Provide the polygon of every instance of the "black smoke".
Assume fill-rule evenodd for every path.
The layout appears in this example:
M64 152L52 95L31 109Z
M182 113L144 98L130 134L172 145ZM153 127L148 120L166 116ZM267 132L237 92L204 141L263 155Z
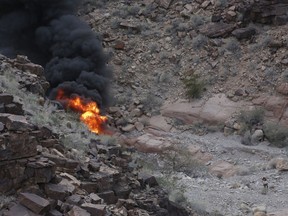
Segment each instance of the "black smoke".
M109 80L111 76L111 71L107 65L108 57L104 54L101 42L96 34L91 31L90 27L76 16L76 14L79 4L78 0L0 0L0 53L10 57L14 57L18 54L23 54L28 56L33 62L41 64L45 67L45 75L51 86L51 88L48 93L50 98L55 99L58 89L61 88L67 96L74 94L96 101L100 107L107 105L109 97L108 92Z

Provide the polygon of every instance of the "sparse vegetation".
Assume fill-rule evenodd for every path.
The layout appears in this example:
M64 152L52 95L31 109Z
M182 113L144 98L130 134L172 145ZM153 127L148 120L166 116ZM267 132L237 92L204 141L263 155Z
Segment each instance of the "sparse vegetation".
M257 108L250 111L241 111L237 118L238 123L241 125L240 134L244 135L243 134L247 131L251 131L255 125L263 125L264 121L264 110L260 108Z
M194 98L200 98L202 94L205 89L205 84L203 80L202 81L198 75L193 75L187 78L183 81L185 86L186 94L186 95L189 99Z
M201 25L202 25L206 22L206 18L202 16L198 15L192 15L190 19L190 23L191 27L195 29L196 28Z
M158 111L159 107L163 104L163 100L160 97L156 96L153 92L149 92L147 93L146 93L144 97L141 101L141 102L143 105L143 107L144 111L149 112L154 111L152 110L157 111Z
M238 53L241 49L241 47L239 41L235 38L228 38L225 43L224 48L229 51L235 54L236 53Z
M283 125L281 125L274 123L265 123L263 128L265 136L270 143L275 146L278 147L282 148L283 147L287 147L288 145L288 127Z
M192 45L193 49L198 50L206 46L208 42L208 38L205 36L200 34L198 35L194 38L192 40Z

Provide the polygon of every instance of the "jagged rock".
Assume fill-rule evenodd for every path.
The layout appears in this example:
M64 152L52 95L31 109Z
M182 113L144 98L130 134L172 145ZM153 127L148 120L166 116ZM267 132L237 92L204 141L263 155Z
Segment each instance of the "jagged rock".
M114 191L110 190L112 191L107 191L99 193L96 194L103 199L105 203L110 204L115 204L117 202L118 198L115 194Z
M94 193L90 193L89 196L90 200L91 198L91 203L94 204L101 204L102 203L102 199L96 194Z
M66 187L66 191L70 194L73 194L75 192L76 188L70 181L66 179L63 179L57 184L62 185Z
M50 202L47 200L35 194L27 193L21 193L20 196L20 204L21 204L34 212L34 213L38 214L42 214L47 213L50 207Z
M2 146L0 152L0 161L7 160L17 159L21 158L30 157L37 155L37 143L36 139L32 136L30 136L28 132L18 133L11 132L9 133L0 135L0 145Z
M199 30L200 33L207 36L207 37L214 38L221 37L225 37L229 35L235 28L236 27L232 24L220 23L220 22L218 23L210 23L202 26Z
M23 215L28 216L39 216L39 214L36 214L31 211L20 204L16 204L10 208L9 211L5 212L3 216L25 216Z
M7 104L11 104L12 103L14 99L13 95L2 93L0 95L0 103L6 105Z
M53 177L54 179L55 173L55 163L44 158L40 158L40 159L34 162L31 162L27 163L25 172L25 176L27 176L27 178L31 178L33 179L34 183L46 183L50 182Z
M23 106L22 104L14 102L15 103L6 104L5 107L5 112L10 114L19 115L23 115L24 113L22 106Z
M60 175L61 177L66 179L70 181L73 185L78 186L82 185L81 184L81 180L80 182L77 178L70 174L66 173L60 173Z
M89 179L90 175L90 172L87 166L88 165L82 165L81 164L80 169L77 173L81 175L86 179Z
M58 200L58 199L62 201L69 195L69 191L67 186L59 184L46 184L45 187L45 192L49 198L53 199Z
M27 162L27 160L23 161L23 165L21 165L15 160L13 161L4 161L0 162L0 177L1 181L0 188L0 193L6 194L5 193L13 192L13 190L18 189L21 185L21 184L25 179L24 173L25 171L25 166Z
M72 195L68 197L67 196L66 202L70 204L77 205L81 203L79 202L83 199L82 198L81 196L77 194L74 194Z
M54 148L55 146L55 145L59 144L59 141L56 139L44 139L46 140L41 140L40 143L43 147L50 148Z
M88 165L88 169L92 172L98 172L100 170L101 164L95 161L90 161L90 163Z
M73 206L73 207L68 213L67 211L67 216L90 216L92 215L85 210L77 206Z
M105 216L106 210L105 212L106 206L106 205L95 204L89 203L84 203L80 206L87 211L92 215L103 216Z
M149 127L153 128L154 129L161 130L167 132L169 132L171 130L172 126L168 124L166 120L163 116L159 115L158 116L154 116L150 118L149 123Z
M158 183L155 177L155 176L145 173L139 173L138 176L138 180L141 184L144 189L147 184L149 186L152 187L158 186Z
M62 216L64 215L60 212L54 209L50 211L47 213L47 216Z
M64 158L58 157L54 155L47 153L43 153L43 156L47 157L48 159L52 161L56 164L57 170L61 171L62 172L72 173L72 174L76 172L79 165L79 162L75 160Z
M49 128L45 127L41 127L40 130L41 134L40 132L40 136L41 138L46 140L52 138L53 134L53 133Z
M121 208L119 207L123 206L128 210L133 209L139 206L137 204L134 200L130 199L118 199L118 201L116 205L117 208Z
M287 16L285 20L285 16L288 9L288 4L286 0L270 1L266 0L262 0L262 1L255 2L249 6L248 5L248 10L250 10L250 14L246 13L250 15L251 20L258 22L267 24L271 24L273 21L276 25L275 20L276 22L278 17L279 18L283 17L284 22L279 24L286 24L288 20L287 21Z
M256 29L252 27L248 27L246 28L240 28L233 31L232 34L234 36L239 40L244 39L248 39L252 37L252 36L256 34Z
M99 184L96 182L81 182L81 187L80 185L81 189L82 189L88 192L89 193L97 193L99 189Z
M143 131L144 127L144 124L140 122L137 122L134 124L137 131Z
M115 194L118 198L127 199L128 199L130 193L132 189L131 188L128 184L124 183L120 184L122 183L119 183L113 186L113 190Z
M8 130L13 131L27 131L33 129L33 127L32 125L28 123L26 117L20 115L6 114L1 114L0 112L0 122L2 122L6 126Z

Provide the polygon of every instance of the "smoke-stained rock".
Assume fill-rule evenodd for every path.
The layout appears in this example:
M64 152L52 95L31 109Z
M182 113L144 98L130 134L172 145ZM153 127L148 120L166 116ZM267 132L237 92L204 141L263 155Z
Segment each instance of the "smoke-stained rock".
M111 71L107 65L108 60L103 51L101 42L95 33L91 31L89 26L78 18L75 14L78 4L78 0L0 0L0 52L10 57L14 57L18 54L23 54L28 56L33 62L45 65L45 74L47 79L51 85L49 96L54 99L59 87L68 92L64 93L68 95L75 93L86 98L90 98L98 103L100 107L107 104L108 100L108 87Z

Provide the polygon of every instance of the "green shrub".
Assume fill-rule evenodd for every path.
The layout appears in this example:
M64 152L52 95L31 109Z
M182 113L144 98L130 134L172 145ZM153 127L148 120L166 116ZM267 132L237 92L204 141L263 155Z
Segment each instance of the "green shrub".
M275 146L280 148L288 146L288 127L274 123L266 123L263 128L265 136L270 143Z
M188 78L184 79L184 83L186 92L186 95L189 99L194 98L200 98L202 94L205 89L205 84L203 80L199 79L199 76L197 75L193 75Z

